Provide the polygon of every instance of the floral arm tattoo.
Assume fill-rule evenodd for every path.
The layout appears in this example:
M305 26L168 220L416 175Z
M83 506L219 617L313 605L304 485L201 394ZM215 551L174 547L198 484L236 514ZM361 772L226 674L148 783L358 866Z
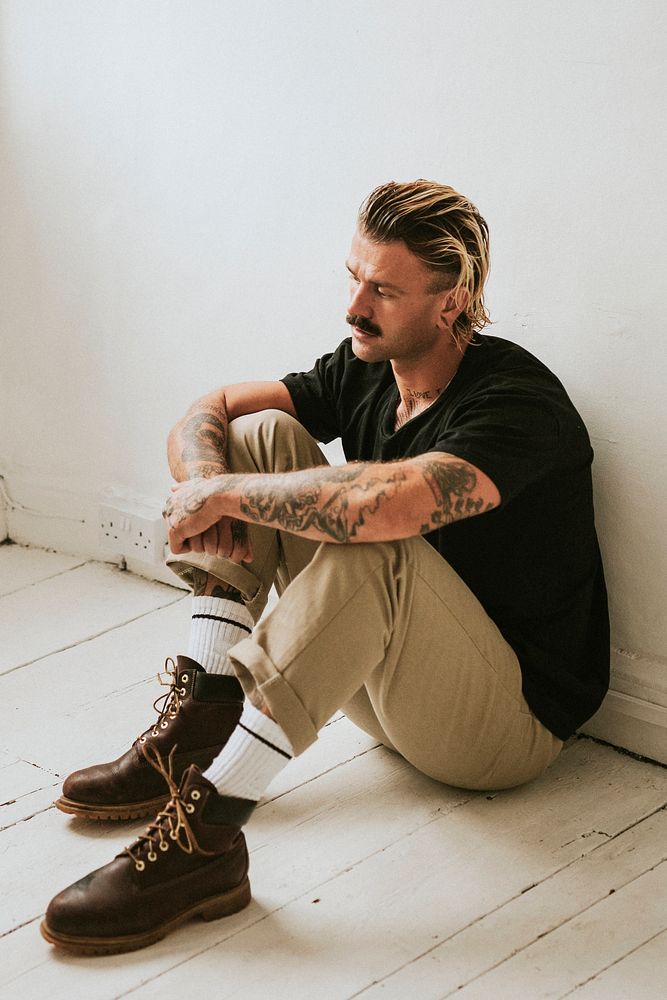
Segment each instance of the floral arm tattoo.
M250 482L241 494L240 509L243 516L258 523L275 523L287 531L298 533L313 528L330 540L341 543L348 542L356 538L360 529L379 509L382 502L394 496L407 477L399 470L374 473L373 465L363 463L339 468L329 468L310 471L299 478L274 476L268 490Z
M222 507L230 517L246 522L274 527L322 541L342 543L387 540L415 536L491 509L495 504L489 499L497 494L478 482L478 469L451 456L431 454L393 463L352 463L346 466L317 468L285 473L240 475L223 474L212 478L193 480L183 492L168 500L165 512L171 527L176 528L198 512L214 496L225 498Z

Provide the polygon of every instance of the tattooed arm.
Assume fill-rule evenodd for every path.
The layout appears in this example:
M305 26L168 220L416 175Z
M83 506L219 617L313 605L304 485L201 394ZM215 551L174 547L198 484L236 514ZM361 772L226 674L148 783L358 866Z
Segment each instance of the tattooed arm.
M392 463L358 463L279 474L221 475L206 481L184 483L174 488L165 508L172 551L178 553L188 551L190 537L200 537L214 545L216 523L220 517L233 517L248 522L264 524L319 541L343 543L382 541L415 536L464 518L484 513L500 504L500 495L492 481L474 466L446 453L431 453Z
M279 409L296 416L290 394L282 382L252 382L229 386L213 392L196 401L169 434L167 448L169 468L176 483L203 478L208 479L230 472L227 459L228 422L239 416L270 408ZM191 551L207 551L227 556L237 562L247 561L251 556L245 523L226 514L217 521L215 549L209 532L208 548L204 547L203 540L191 539L190 546Z
M236 417L266 409L279 409L296 416L290 393L282 382L250 382L224 387L197 400L170 432L167 446L170 471L175 481L179 482L200 477L209 478L229 471L227 463L227 439L228 423Z

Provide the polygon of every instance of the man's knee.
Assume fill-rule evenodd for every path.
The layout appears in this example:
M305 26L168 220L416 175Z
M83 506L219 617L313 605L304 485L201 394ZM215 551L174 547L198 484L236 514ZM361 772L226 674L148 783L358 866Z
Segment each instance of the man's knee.
M249 433L275 433L277 428L290 428L294 424L304 432L306 431L299 422L287 412L277 409L267 409L240 416L229 422L230 437L232 434L244 436Z
M247 472L251 471L268 472L289 471L326 464L326 460L315 441L299 421L286 412L274 408L238 417L229 423L228 448L228 459L232 471Z
M345 568L352 562L364 563L373 566L389 563L397 570L402 565L411 563L415 553L420 551L423 540L417 537L411 538L371 542L325 543L320 547L320 559L334 563L341 572L345 572Z

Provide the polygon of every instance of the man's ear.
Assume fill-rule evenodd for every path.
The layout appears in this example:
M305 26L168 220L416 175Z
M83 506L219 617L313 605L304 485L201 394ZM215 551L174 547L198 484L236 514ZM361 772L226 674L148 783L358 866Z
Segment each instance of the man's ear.
M470 299L470 295L467 289L459 287L443 293L442 304L440 315L441 322L448 328L452 330L456 320L459 316L466 308Z

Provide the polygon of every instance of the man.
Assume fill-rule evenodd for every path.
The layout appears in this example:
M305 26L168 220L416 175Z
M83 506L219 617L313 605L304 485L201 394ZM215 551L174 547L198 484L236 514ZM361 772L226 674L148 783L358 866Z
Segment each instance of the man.
M238 911L251 900L243 826L273 777L316 739L318 731L338 709L421 771L443 782L474 789L504 789L537 777L557 756L565 739L598 708L607 687L609 642L605 585L593 520L590 443L583 423L556 377L521 347L480 333L488 320L482 296L488 268L488 227L472 203L447 186L419 181L384 185L371 192L360 211L347 265L352 286L347 316L353 335L306 373L289 375L279 382L240 384L216 391L195 403L169 436L169 463L176 484L165 506L174 569L193 585L193 621L187 656L179 656L159 718L118 761L77 772L65 782L59 808L91 819L130 818L161 810L144 835L109 864L59 894L50 905L41 931L50 942L84 954L130 950L155 942L191 915L210 919ZM316 442L341 437L348 464L328 468ZM259 620L274 581L281 596L269 615Z

